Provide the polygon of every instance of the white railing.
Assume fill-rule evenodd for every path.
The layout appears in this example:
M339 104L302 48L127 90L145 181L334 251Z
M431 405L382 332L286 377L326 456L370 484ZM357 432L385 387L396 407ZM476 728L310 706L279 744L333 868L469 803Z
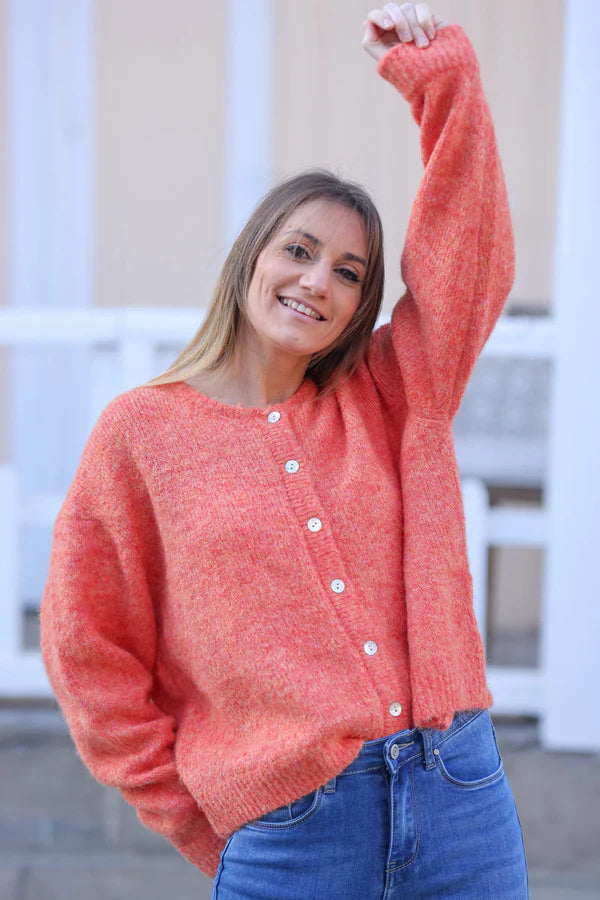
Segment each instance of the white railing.
M205 310L114 309L33 311L0 310L0 344L10 348L66 346L89 349L91 369L88 432L104 407L116 394L146 381L164 369L195 332L204 316ZM23 649L22 624L23 605L18 591L19 535L25 525L51 529L64 497L57 494L21 495L15 466L0 466L0 594L0 697L35 698L52 696L38 651ZM473 577L475 610L481 633L486 635L487 568L488 548L505 546L548 548L549 525L546 509L491 508L484 482L470 477L462 480L470 564ZM545 716L544 666L549 664L544 645L544 620L540 624L540 657L545 663L532 668L488 666L488 681L495 699L493 714ZM551 317L504 317L499 321L482 354L487 357L554 358L554 325ZM157 361L161 349L169 354L160 366ZM383 316L377 324L388 320Z

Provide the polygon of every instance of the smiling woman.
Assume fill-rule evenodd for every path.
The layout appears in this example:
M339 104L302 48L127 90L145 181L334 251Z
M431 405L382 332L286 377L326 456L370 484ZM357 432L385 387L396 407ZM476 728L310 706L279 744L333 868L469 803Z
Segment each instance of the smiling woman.
M323 170L306 171L272 188L253 212L224 262L206 320L168 372L114 398L97 421L55 525L50 572L41 603L42 649L46 669L83 760L99 780L117 786L143 823L161 834L215 881L213 900L239 897L341 900L448 897L526 900L527 872L519 818L495 738L482 642L474 612L461 491L451 426L474 365L508 297L514 273L513 233L503 174L474 49L461 26L448 26L424 4L389 4L366 17L362 46L378 60L377 72L405 97L420 128L424 171L410 219L401 262L406 290L393 307L391 321L375 329L384 287L381 221L365 189Z
M209 397L250 407L263 407L292 397L307 376L318 386L320 397L332 392L341 380L351 376L363 357L381 307L384 278L382 225L377 210L363 186L343 180L326 170L316 168L292 177L275 186L257 206L228 254L202 327L165 373L150 380L148 386L183 381ZM306 314L310 308L317 317Z

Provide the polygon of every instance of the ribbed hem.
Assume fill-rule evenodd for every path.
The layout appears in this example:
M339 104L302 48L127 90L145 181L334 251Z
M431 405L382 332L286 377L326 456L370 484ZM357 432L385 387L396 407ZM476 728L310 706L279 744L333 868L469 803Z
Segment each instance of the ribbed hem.
M293 801L325 784L349 765L358 755L364 742L362 738L351 738L341 742L336 740L328 747L318 747L304 769L278 773L257 772L251 783L246 781L235 784L229 782L225 790L215 793L215 800L218 805L213 808L207 800L203 801L203 809L209 818L214 831L220 836L227 837L241 826L271 810Z
M479 64L474 49L462 26L454 24L447 26L440 31L427 48L417 48L414 42L398 44L388 50L378 63L377 70L381 76L392 83L409 101L417 94L421 93L434 75L455 69L479 71Z
M211 804L212 798L203 798L202 807L217 834L225 839L239 828L270 810L277 808L315 790L343 771L358 755L364 743L364 739L350 738L343 741L336 740L328 746L318 748L302 770L295 768L288 771L257 771L251 782L246 779L235 784L229 781L224 789L214 794L215 806ZM453 685L432 673L422 685L422 695L413 714L415 727L445 730L451 725L456 713L465 710L488 709L494 702L484 678L471 683ZM467 682L469 669L464 673Z
M413 717L416 728L433 728L444 730L449 727L456 712L468 709L487 709L493 705L493 697L484 676L473 679L473 667L478 667L478 661L474 659L472 667L467 666L465 674L470 676L468 684L448 683L441 672L428 670L423 678L417 673L412 672L413 700Z

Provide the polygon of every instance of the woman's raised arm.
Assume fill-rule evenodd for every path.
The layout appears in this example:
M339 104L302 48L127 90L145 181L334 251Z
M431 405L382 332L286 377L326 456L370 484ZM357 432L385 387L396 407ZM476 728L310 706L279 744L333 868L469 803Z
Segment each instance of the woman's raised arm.
M392 310L391 340L378 328L369 352L378 377L392 380L399 371L408 411L425 418L454 418L474 366L503 308L514 279L514 244L509 204L491 116L483 92L477 58L468 37L459 25L448 25L425 4L391 4L370 13L364 25L363 47L378 60L377 71L404 95L420 128L421 150L425 169L411 213L400 267L406 291ZM415 42L424 35L428 43L420 47Z

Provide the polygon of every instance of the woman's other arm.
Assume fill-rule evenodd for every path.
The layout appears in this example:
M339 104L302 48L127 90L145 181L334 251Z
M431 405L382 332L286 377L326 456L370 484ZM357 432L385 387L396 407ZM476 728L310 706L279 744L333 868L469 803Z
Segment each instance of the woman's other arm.
M391 341L376 336L371 353L380 378L392 377L399 370L408 411L426 418L454 418L476 361L500 315L514 279L514 244L509 204L491 116L483 93L477 58L468 37L459 25L447 25L424 4L389 4L382 10L375 10L366 18L363 45L378 61L378 72L403 94L420 129L421 151L425 169L411 213L400 266L406 291L392 310ZM430 36L428 46L418 47L412 37L424 33ZM407 39L408 22L412 22L411 37ZM394 25L384 26L386 16Z
M145 486L127 449L120 418L116 413L118 397L103 411L88 440L77 471L54 526L49 572L41 602L41 650L49 681L67 722L81 760L99 782L118 788L128 803L134 806L141 822L173 843L182 854L208 875L214 875L224 841L216 836L201 809L179 778L174 759L176 723L152 702L153 670L157 639L152 587L158 583L161 557Z

